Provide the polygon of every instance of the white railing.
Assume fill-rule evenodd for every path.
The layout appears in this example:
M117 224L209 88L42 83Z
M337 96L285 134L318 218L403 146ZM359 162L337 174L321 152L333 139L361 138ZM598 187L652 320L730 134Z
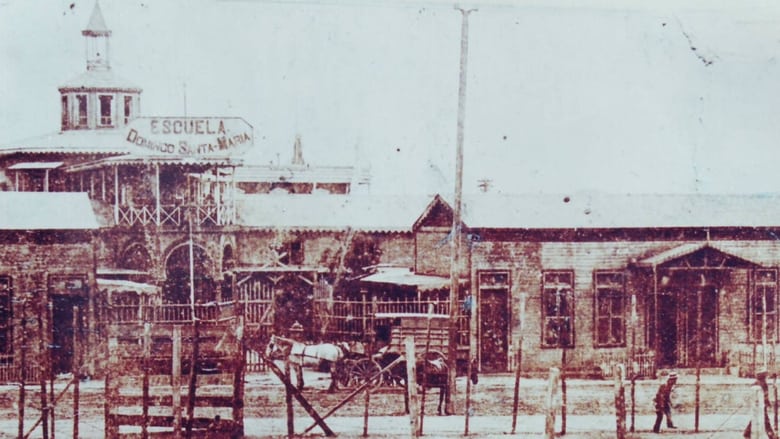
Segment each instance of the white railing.
M118 206L117 211L117 224L132 226L137 225L180 226L185 223L188 206L182 205L160 205L158 210L156 206L144 205L146 206ZM233 223L234 213L234 207L227 205L206 204L192 206L194 215L194 223L199 225L214 226L229 225Z

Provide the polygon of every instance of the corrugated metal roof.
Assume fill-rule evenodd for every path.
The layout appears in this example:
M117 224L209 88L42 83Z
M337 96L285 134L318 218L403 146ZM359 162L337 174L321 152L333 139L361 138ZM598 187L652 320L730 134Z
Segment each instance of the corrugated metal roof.
M285 229L310 231L343 230L349 227L355 230L387 232L411 232L412 224L432 198L427 196L337 195L323 194L254 194L241 196L237 201L238 225L263 229Z
M106 293L129 292L133 292L152 295L159 293L160 288L154 285L124 280L106 279L98 278L97 281L98 290Z
M449 277L427 275L417 274L406 268L393 268L391 269L385 269L373 274L360 278L361 282L388 284L403 286L416 287L420 291L425 291L446 288L450 288L451 282Z
M217 166L238 166L242 163L241 159L226 157L186 157L171 155L159 155L127 154L126 155L109 157L87 162L72 165L67 168L65 172L76 172L116 165L140 165L147 164L193 166L200 166L204 165Z
M780 194L768 194L740 195L689 194L582 194L560 195L524 194L518 195L496 194L477 194L464 196L463 221L467 226L474 228L543 229L660 228L687 227L780 227Z
M0 192L0 230L82 230L95 229L99 227L94 211L86 193L58 192Z
M8 168L10 170L37 170L44 169L42 170L51 169L55 169L63 165L63 162L24 162L20 163L16 163Z
M123 137L127 134L117 129L103 129L99 130L71 130L48 134L21 140L8 144L0 146L0 154L21 153L44 153L99 154L126 154L130 152L130 147Z

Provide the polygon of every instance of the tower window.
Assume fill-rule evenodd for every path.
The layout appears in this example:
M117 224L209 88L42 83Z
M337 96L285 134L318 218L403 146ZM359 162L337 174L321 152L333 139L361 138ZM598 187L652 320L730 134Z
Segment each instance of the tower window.
M69 121L68 100L67 95L63 95L61 98L62 107L61 114L62 119L61 120L61 129L67 129L69 125Z
M78 113L78 121L77 125L80 127L87 127L87 95L77 95Z
M128 124L132 115L132 96L124 96L124 125Z
M100 125L105 126L112 126L112 102L113 96L107 95L99 95L100 109Z

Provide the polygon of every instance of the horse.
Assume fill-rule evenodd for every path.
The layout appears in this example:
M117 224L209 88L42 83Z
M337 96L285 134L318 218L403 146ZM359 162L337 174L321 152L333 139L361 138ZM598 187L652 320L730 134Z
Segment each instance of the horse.
M445 359L438 355L432 355L425 360L418 360L416 363L416 382L419 387L423 387L423 390L439 388L439 400L437 408L438 415L442 415L442 406L447 396L450 392L449 381L449 370ZM400 385L404 387L404 401L405 413L409 414L409 407L408 394L406 387L408 384L406 366L404 361L391 368L388 376L384 380L391 385ZM383 368L384 368L401 355L394 353L384 353L378 361ZM478 384L478 369L473 361L472 363L470 378L473 384ZM465 376L465 373L458 368L456 371L456 376ZM452 415L445 406L445 415Z
M324 361L328 363L331 376L331 382L327 392L332 392L336 390L338 386L336 376L336 364L345 357L344 348L332 343L325 343L308 345L298 341L274 335L272 335L266 347L265 356L271 359L281 359L295 369L297 381L296 382L298 390L303 390L304 385L302 369L305 363L308 366L312 359L318 364Z

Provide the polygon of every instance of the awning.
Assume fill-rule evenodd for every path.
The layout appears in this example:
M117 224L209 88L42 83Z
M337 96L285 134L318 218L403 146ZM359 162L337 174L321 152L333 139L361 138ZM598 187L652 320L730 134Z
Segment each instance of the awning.
M114 293L121 292L134 292L144 294L157 294L160 288L155 285L124 280L108 279L104 279L98 278L97 281L98 289L102 292Z
M114 166L143 165L161 165L165 166L172 165L184 167L199 168L206 166L240 166L243 162L241 158L225 157L197 157L166 155L149 155L127 154L126 155L109 157L93 161L75 164L67 167L66 172L78 172Z
M10 170L46 170L55 169L63 165L63 162L23 162L21 163L17 163L13 165L8 168Z
M747 259L744 257L736 255L731 252L726 250L724 245L720 245L716 242L707 241L703 242L693 242L682 244L667 250L658 253L638 261L637 265L643 267L655 267L685 256L689 255L704 249L709 248L721 253L731 258L757 266L761 266L761 263Z
M426 291L440 289L448 289L451 285L451 281L449 277L417 274L405 268L397 269L386 269L359 279L363 282L383 284L388 284L411 287L415 287L420 291ZM460 280L461 285L466 282L465 278Z
M101 267L96 270L97 277L98 276L145 276L150 274L146 271L136 270L132 269L114 268L109 268Z

